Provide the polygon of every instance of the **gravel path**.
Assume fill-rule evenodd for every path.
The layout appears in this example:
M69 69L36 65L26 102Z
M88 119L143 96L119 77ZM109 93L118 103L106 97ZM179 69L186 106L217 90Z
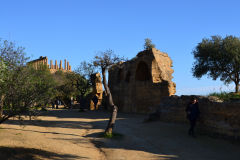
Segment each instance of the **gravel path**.
M196 138L190 138L186 133L188 126L183 124L176 124L159 122L143 123L144 115L124 114L119 113L115 131L120 134L114 139L107 139L102 137L101 134L104 130L106 126L109 114L101 111L97 112L79 112L76 110L51 110L38 117L38 120L33 121L25 120L24 125L19 126L17 121L11 119L5 123L0 125L0 160L75 160L79 159L102 160L153 160L172 160L176 159L189 160L240 160L240 145L231 143L231 142L219 139L215 139L200 135Z

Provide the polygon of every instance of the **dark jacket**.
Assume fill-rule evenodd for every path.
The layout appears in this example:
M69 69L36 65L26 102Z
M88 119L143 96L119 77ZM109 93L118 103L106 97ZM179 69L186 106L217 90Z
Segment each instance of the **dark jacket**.
M198 103L193 104L191 103L189 104L188 105L186 109L187 117L189 120L196 120L199 116L200 114L199 107Z
M92 99L92 100L95 106L96 104L97 106L98 100L98 98L95 94L93 98Z

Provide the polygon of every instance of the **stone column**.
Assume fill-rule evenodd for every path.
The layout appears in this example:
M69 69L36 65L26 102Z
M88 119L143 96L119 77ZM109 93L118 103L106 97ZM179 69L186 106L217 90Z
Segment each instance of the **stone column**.
M62 60L60 60L60 65L59 69L62 69Z
M46 56L46 64L48 67L48 58Z
M58 69L57 60L55 60L55 69Z
M48 69L49 69L48 58L46 56L46 64Z
M69 62L67 62L67 70L69 70Z
M66 58L64 61L64 70L67 70L66 65Z
M50 69L53 69L53 62L54 61L50 60Z
M69 70L71 71L71 66L69 66Z

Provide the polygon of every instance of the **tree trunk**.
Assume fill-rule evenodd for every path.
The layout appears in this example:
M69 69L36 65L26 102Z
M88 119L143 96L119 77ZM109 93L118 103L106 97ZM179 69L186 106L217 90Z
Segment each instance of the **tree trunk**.
M104 68L102 68L103 82L104 87L106 91L109 104L110 105L112 109L112 113L109 120L107 127L105 131L105 134L112 134L112 133L115 123L117 115L118 107L115 105L114 104L110 90L107 84L106 79L105 73L106 69Z
M238 93L239 91L239 78L237 77L235 82L234 80L235 86L235 93Z
M117 115L118 107L114 105L113 108L113 110L110 118L106 129L105 132L105 134L112 134L116 119Z
M238 93L239 91L239 83L235 83L235 93Z

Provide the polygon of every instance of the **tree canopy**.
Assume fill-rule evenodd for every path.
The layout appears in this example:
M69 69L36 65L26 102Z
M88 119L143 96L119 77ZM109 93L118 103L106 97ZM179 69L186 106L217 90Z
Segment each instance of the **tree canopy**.
M5 75L6 67L7 67L3 60L0 58L0 83L3 82L3 78Z
M220 36L213 36L209 39L205 38L196 47L193 52L194 57L195 61L192 68L193 76L197 78L200 78L204 75L208 75L208 77L210 77L214 80L218 79L218 78L226 84L233 82L235 83L235 92L239 92L240 70L240 40L238 37L232 36L225 36L227 37L223 38Z
M155 48L155 44L153 44L151 39L147 38L146 37L144 45L144 49L147 50L154 48Z
M53 76L56 82L56 86L55 91L56 99L58 99L62 101L65 107L69 107L71 104L71 99L72 97L78 100L81 100L85 98L91 91L91 89L90 82L80 74L75 72L67 72L57 71Z
M26 66L26 60L29 59L25 56L24 47L16 47L14 42L3 41L5 42L0 43L0 71L1 75L0 88L0 123L5 122L8 118L18 116L18 118L21 118L21 115L31 115L36 109L36 104L44 104L48 102L51 98L53 92L54 82L51 75L49 70L45 67L41 67L41 70L36 70L30 66Z

